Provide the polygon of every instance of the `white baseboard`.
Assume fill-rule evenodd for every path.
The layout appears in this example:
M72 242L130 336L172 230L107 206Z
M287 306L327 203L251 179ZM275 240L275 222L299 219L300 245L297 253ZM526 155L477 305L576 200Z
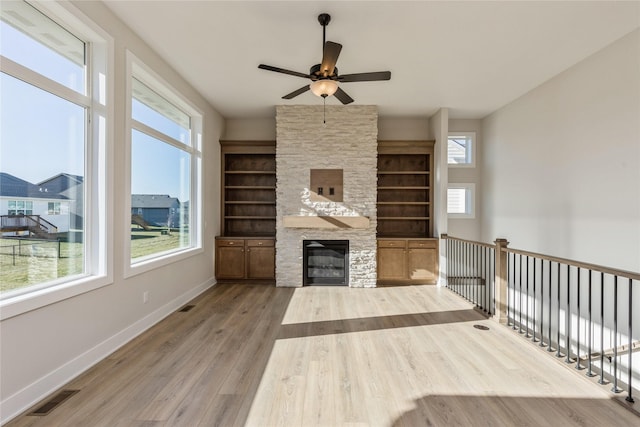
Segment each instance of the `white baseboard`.
M0 402L0 424L6 423L69 382L160 321L214 285L216 280L212 278L193 288L121 331L68 362Z

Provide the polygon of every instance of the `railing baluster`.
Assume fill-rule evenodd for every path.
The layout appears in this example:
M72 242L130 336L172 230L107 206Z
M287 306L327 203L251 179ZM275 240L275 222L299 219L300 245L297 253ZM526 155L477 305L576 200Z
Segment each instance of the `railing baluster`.
M588 369L586 375L590 377L596 376L592 371L592 361L593 333L592 310L592 281L593 271L589 268L589 276L588 285L589 289L588 292Z
M451 243L453 243L452 247L453 255L453 266L452 264L453 272L452 289L456 294L457 292L457 279L458 271L459 259L457 247L458 247L458 242L459 241L455 240Z
M522 262L523 257L522 254L519 254L519 283L518 287L519 291L519 332L521 334L523 333L522 326L523 301L522 284L522 273L523 269Z
M613 393L619 393L622 391L618 386L618 375L617 371L618 365L617 336L618 330L618 276L614 274L614 306L613 310L614 318L613 343L613 377L614 383L612 389Z
M601 272L601 278L600 285L601 283L600 296L601 296L600 301L600 377L598 382L601 384L605 384L604 377L604 327L605 323L604 314L604 300L605 296L604 291L604 272Z
M549 269L548 276L549 292L548 327L548 347L547 351L552 353L552 306L553 308L552 301L552 262L553 261L549 260Z
M539 347L545 347L544 340L544 282L544 261L545 260L541 259L540 268L540 289L541 293L540 310L540 338Z
M566 363L570 363L571 361L571 316L572 318L570 299L571 282L570 280L571 266L567 264L567 287L566 310L565 322L566 334L565 342L566 348Z
M628 386L628 392L627 396L625 400L632 403L634 402L632 395L632 352L632 340L633 332L632 334L633 306L632 302L633 296L632 280L630 277L628 283L629 288L628 295L628 340L629 338L628 347Z
M533 258L533 279L532 277L533 283L533 307L532 311L533 313L532 320L533 330L533 334L532 341L536 343L536 301L537 297L536 286L536 258Z
M529 328L530 320L530 314L529 309L530 305L529 301L530 297L529 290L529 256L526 256L525 273L526 288L525 301L525 324L526 338L530 338Z
M561 300L561 267L560 263L557 263L557 338L557 348L556 357L562 357L560 349L560 316L561 312L560 308Z
M478 301L479 303L478 294L478 282L477 282L479 274L478 269L479 264L478 257L478 249L477 245L473 244L473 250L475 262L474 269L474 275L475 279L473 280L474 286L474 302L476 307L478 307L479 306Z
M493 295L495 295L495 261L492 262L492 255L495 250L488 248L488 278L489 282L488 295L488 301L489 303L488 312L491 316L491 314L495 313L495 304L494 300Z
M577 269L577 319L576 338L577 346L576 361L577 361L576 365L576 369L580 370L585 368L581 367L580 359L580 334L581 312L581 306L580 302L581 296L581 270L579 266Z
M508 277L512 275L513 279L508 281L508 290L510 290L510 293L513 298L513 308L508 311L508 313L513 312L512 323L514 331L516 329L515 318L516 315L515 310L515 254L514 252L513 254L511 263L508 262L508 266L509 272L513 274L508 274ZM510 305L510 298L508 297L507 299ZM513 287L510 287L512 283Z

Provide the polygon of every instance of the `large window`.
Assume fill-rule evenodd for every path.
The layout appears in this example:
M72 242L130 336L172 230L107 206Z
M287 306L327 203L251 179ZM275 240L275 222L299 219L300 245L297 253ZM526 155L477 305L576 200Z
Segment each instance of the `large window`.
M147 261L175 255L200 246L199 229L199 166L201 157L199 144L200 126L200 117L191 106L170 88L155 77L138 62L132 62L131 94L130 177L131 204L127 212L131 219L130 242L130 258L132 266L143 264Z
M104 193L96 193L87 198L87 187L104 188L104 177L97 174L100 162L105 162L104 155L99 159L98 153L105 148L106 106L106 82L104 68L95 64L105 63L106 44L68 10L57 4L40 4L46 8L46 13L23 1L11 1L0 4L0 123L0 178L0 214L3 218L13 215L31 215L26 218L13 218L10 227L3 227L0 237L0 300L7 304L14 304L12 297L47 288L56 289L56 285L82 279L86 285L88 277L106 274L104 244L98 238L104 231ZM73 174L81 184L66 188L58 185L55 195L44 186L65 174ZM60 223L55 225L39 217L56 215ZM63 200L72 209L61 211L61 202L50 202L51 198ZM73 28L61 25L65 20L62 16L74 20ZM3 309L3 318L11 314L12 310ZM73 229L68 226L72 223L82 225ZM102 81L101 87L93 86L96 81ZM93 50L92 41L101 47ZM65 295L69 296L69 287L65 287Z
M449 133L448 140L448 162L449 166L460 167L471 167L475 166L475 149L474 145L475 141L475 132L459 132L455 133Z

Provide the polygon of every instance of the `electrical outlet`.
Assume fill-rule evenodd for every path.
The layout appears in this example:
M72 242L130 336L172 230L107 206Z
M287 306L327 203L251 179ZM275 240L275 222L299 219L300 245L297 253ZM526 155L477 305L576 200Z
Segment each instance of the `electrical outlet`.
M149 299L149 293L150 292L147 291L143 292L143 304L144 304L148 303Z

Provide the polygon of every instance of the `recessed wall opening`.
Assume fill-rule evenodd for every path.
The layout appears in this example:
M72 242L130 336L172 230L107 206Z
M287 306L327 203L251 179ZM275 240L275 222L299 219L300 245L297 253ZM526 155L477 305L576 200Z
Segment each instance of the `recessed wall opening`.
M348 285L349 267L349 240L303 240L303 282L304 286L311 285Z

